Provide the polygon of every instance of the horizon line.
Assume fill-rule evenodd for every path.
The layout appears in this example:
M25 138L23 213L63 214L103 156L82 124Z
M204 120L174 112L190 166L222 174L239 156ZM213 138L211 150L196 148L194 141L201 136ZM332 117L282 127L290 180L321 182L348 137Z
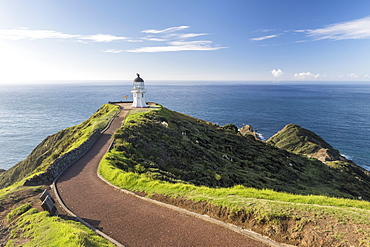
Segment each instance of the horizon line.
M330 84L370 84L370 81L363 81L358 80L354 81L334 80L322 80L324 81L316 80L279 80L281 81L273 80L180 80L173 80L169 79L163 80L158 79L150 80L145 79L145 82L150 85L154 85L151 83L155 83L155 85L162 85L157 83L163 83L163 85L169 84L173 85L177 82L189 82L189 85L193 85L193 83L197 83L208 84L213 83L218 84L222 83L226 85L234 83L241 84L260 85L267 84L271 85L292 84L299 84L297 85L306 84L323 84L321 85ZM25 80L0 83L0 85L25 85L23 84L32 85L36 85L69 84L82 84L90 82L96 83L109 82L115 82L132 83L134 79L130 80L126 79L90 79L80 80L70 79L66 80L50 79L44 79L42 80ZM185 83L181 85L186 85Z

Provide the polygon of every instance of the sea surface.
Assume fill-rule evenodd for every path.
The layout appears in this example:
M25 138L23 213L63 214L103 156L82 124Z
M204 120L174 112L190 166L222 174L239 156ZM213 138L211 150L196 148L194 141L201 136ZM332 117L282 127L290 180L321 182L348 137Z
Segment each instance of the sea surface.
M370 171L370 85L337 85L333 84L297 85L292 84L286 85L273 84L265 85L238 83L213 83L179 82L177 86L175 82L170 85L153 85L146 83L147 90L146 101L157 102L170 109L221 125L232 123L239 127L250 123L266 140L289 123L297 124L318 134L344 155L366 169ZM44 138L63 129L80 123L92 115L101 105L110 101L121 101L125 95L129 95L128 100L132 100L131 90L132 84L128 82L109 81L80 82L61 84L44 84L0 85L0 169L8 169L25 158Z

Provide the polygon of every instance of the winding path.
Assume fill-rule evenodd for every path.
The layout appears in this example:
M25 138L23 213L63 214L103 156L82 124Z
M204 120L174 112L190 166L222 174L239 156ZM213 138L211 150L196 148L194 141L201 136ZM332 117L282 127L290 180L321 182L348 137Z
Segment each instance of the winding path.
M108 185L97 177L98 164L108 149L113 137L114 132L120 127L124 118L129 110L125 104L124 108L113 121L111 125L102 135L90 150L80 159L65 171L56 182L56 187L64 203L71 211L94 227L126 246L243 246L264 247L268 245L256 241L234 231L175 210L167 208L119 191Z

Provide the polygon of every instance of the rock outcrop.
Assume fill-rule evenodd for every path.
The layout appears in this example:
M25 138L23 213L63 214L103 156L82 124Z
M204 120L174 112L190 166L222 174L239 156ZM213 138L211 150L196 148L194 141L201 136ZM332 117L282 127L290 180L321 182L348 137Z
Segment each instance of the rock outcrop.
M253 129L251 125L247 125L243 126L243 127L239 129L240 134L244 136L248 135L252 135L256 140L261 140L261 139L258 135L256 131Z

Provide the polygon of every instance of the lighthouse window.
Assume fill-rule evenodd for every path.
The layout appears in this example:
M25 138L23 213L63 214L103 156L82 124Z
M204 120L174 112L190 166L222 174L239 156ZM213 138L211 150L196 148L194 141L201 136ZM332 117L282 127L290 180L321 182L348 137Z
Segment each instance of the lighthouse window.
M144 94L142 94L142 97L144 97Z

